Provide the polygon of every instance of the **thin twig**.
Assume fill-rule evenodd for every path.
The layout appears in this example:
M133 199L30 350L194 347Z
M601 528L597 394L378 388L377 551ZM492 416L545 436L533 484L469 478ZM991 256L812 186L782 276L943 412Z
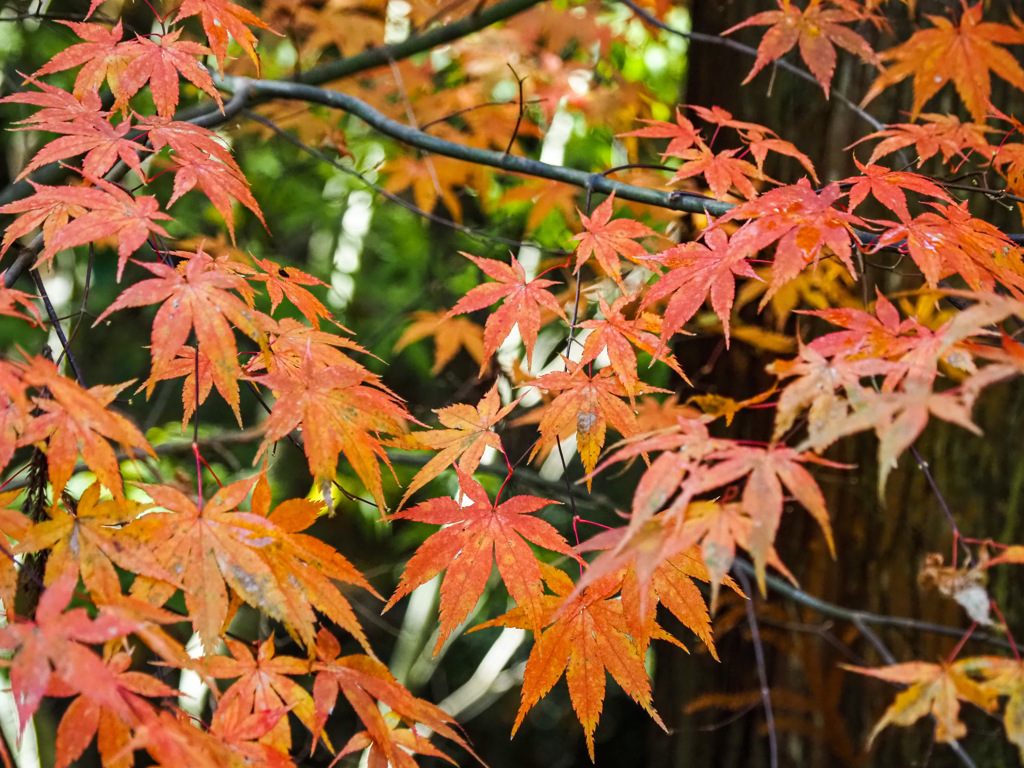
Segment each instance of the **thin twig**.
M762 641L754 608L750 581L743 569L736 569L734 572L742 590L747 595L745 605L748 623L754 648L760 687L760 693L764 711L769 743L769 763L771 768L778 768L778 746L777 735Z

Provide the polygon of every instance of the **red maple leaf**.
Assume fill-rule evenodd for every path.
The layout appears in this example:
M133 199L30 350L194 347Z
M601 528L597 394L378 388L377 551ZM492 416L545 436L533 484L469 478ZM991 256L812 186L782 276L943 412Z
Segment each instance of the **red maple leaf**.
M152 337L153 382L160 379L175 360L190 334L194 329L199 350L212 365L211 373L215 386L234 411L240 424L238 383L241 372L232 324L251 338L260 338L272 321L251 307L251 289L244 279L223 269L200 248L196 253L175 252L171 255L188 259L177 269L162 263L142 263L143 267L157 276L129 286L97 319L96 324L118 309L161 303L153 322Z
M133 719L133 713L124 699L115 674L88 645L103 643L133 633L139 626L138 622L126 621L102 612L92 620L83 606L66 610L78 581L70 572L44 590L39 601L34 621L23 620L0 627L0 649L16 652L10 667L10 681L20 720L23 728L35 713L52 679L56 678L70 690L84 695L97 704L113 710L129 721Z
M848 194L850 211L861 204L869 193L887 208L895 212L900 221L906 222L911 218L908 209L904 190L908 190L940 199L948 204L954 202L944 189L926 177L914 173L894 171L873 164L863 165L854 157L854 162L863 175L843 179L839 184L852 184Z
M673 247L651 257L649 262L669 268L668 273L659 277L645 295L641 307L645 309L670 296L662 321L662 338L660 346L665 347L672 335L680 331L710 296L712 308L722 322L727 348L730 341L730 318L735 295L735 280L736 276L759 279L753 268L747 261L745 252L733 246L722 229L714 228L704 232L705 244L693 241Z
M449 497L429 500L412 508L392 515L390 519L403 519L443 526L422 544L407 564L399 585L383 610L388 610L400 599L445 570L446 574L441 584L440 627L434 653L439 651L448 637L469 614L482 594L496 560L499 573L513 599L532 620L539 622L541 618L543 595L540 566L527 541L563 555L572 554L569 545L554 527L530 514L557 502L532 496L516 496L496 506L482 486L470 477L457 470L465 505Z
M199 64L199 58L212 52L207 48L195 42L179 41L181 30L175 30L158 36L156 42L141 36L122 47L132 56L120 78L121 91L113 110L124 109L129 98L142 89L146 82L150 84L149 92L152 96L158 115L169 118L175 113L179 98L179 74L207 94L223 109L222 100L208 71Z
M638 262L649 254L647 250L634 239L657 235L646 225L632 219L619 219L612 221L614 193L595 209L592 216L579 213L585 231L574 236L572 240L579 241L576 251L576 262L575 273L592 256L597 260L603 270L622 287L622 281L619 256Z
M808 179L804 178L794 184L770 190L759 197L733 208L720 220L751 219L730 237L730 246L743 255L755 254L777 242L771 282L761 304L762 308L775 292L809 265L817 263L826 247L838 257L852 275L856 275L851 245L853 227L865 225L860 218L833 206L842 194L838 184L832 183L820 192L813 190Z
M83 22L57 21L71 29L85 42L70 46L57 54L33 74L36 78L82 65L76 78L73 92L76 97L81 97L88 93L97 93L105 79L117 102L125 105L131 94L127 94L121 84L121 78L127 65L137 53L130 43L122 43L123 29L120 19L115 26L109 29L105 25Z
M32 128L64 134L61 138L55 139L44 145L19 174L18 179L23 178L39 167L68 158L84 154L80 171L88 178L99 178L106 174L119 159L131 168L143 181L146 177L141 165L140 153L148 151L146 147L126 137L132 125L126 118L115 127L105 120L54 123L42 122Z
M481 368L481 373L486 367L486 363L517 324L526 350L528 364L532 364L532 355L540 326L540 306L545 307L567 322L565 314L555 297L545 289L558 283L551 280L537 278L527 281L525 271L514 255L510 254L511 264L489 259L480 258L463 253L487 275L498 282L479 285L470 290L444 317L448 318L487 307L501 299L506 299L500 308L489 314L484 329L485 361Z
M228 0L184 0L179 7L175 23L194 15L201 14L202 25L213 52L216 56L219 68L223 70L229 37L233 37L251 59L256 67L258 78L260 71L260 62L255 50L256 38L247 25L270 31L274 31L250 11Z
M797 44L801 55L828 97L836 60L835 44L869 62L878 65L879 60L869 43L853 30L841 25L862 19L864 15L840 8L826 8L817 0L812 0L804 10L785 0L777 0L781 10L758 13L722 33L728 34L747 26L772 25L762 38L754 66L743 82L747 83L767 64L780 58Z

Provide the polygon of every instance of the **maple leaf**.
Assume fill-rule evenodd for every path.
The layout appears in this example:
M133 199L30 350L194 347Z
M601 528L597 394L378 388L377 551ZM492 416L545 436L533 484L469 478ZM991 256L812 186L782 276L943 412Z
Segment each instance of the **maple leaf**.
M621 574L612 574L597 581L575 597L573 582L565 573L551 566L542 565L544 581L555 594L544 596L539 622L519 607L476 628L503 626L543 631L531 651L525 668L521 704L512 733L517 731L529 710L565 675L573 707L584 730L589 754L594 759L594 734L603 707L606 671L662 728L666 728L653 706L649 679L640 653L628 634L621 601L612 598L621 581ZM548 625L556 614L558 619Z
M260 61L255 49L256 39L248 25L276 33L255 15L246 9L228 0L184 0L178 8L175 23L194 15L201 15L201 22L211 48L216 56L219 68L223 71L229 37L233 37L254 63L258 78L260 73Z
M210 74L196 59L212 52L208 48L195 42L178 41L182 30L174 30L158 36L156 42L140 36L134 41L123 46L131 58L120 77L119 84L121 91L112 109L117 110L126 108L128 99L148 83L158 115L169 118L175 113L179 98L179 74L211 97L223 110L223 103Z
M39 81L30 76L25 78L25 82L30 82L41 91L15 92L0 99L0 103L16 103L36 105L41 108L26 119L17 121L15 125L31 125L86 124L93 125L104 121L112 113L102 109L102 101L98 94L92 91L76 96L64 89Z
M742 151L738 149L724 150L716 153L700 141L697 146L683 151L679 156L684 161L676 171L672 181L678 181L696 176L703 175L715 198L719 200L726 200L730 190L735 187L746 199L755 198L758 193L750 180L772 180L762 173L760 169L749 162L735 156Z
M409 561L399 584L384 610L388 610L400 599L445 570L446 574L441 585L440 627L434 653L439 651L448 637L473 609L483 592L492 570L492 562L496 560L499 573L513 599L533 619L539 621L543 594L540 565L526 541L564 555L571 555L571 548L550 523L528 515L557 502L532 496L516 496L496 506L481 485L457 469L461 493L469 504L464 506L451 497L428 500L410 509L393 514L390 519L402 519L443 526L423 543Z
M35 190L33 195L0 207L0 214L24 214L16 219L6 228L0 250L1 257L17 239L30 233L41 227L44 245L49 246L72 218L80 215L87 211L85 207L68 199L68 192L74 188L39 185L29 179L28 182Z
M644 296L641 308L645 309L670 296L662 321L662 339L660 347L667 347L668 340L684 326L710 296L712 308L722 322L727 348L730 342L730 318L735 295L735 276L760 279L747 261L745 252L731 245L724 231L716 228L705 231L705 245L694 241L675 246L649 258L650 263L669 268L668 274L659 276Z
M600 311L604 319L593 319L581 322L579 327L592 330L585 340L579 365L585 365L595 360L604 350L608 354L610 366L632 399L640 386L637 369L637 358L633 349L634 345L669 366L684 379L688 380L669 350L651 331L659 331L660 323L656 316L640 312L635 319L629 320L622 314L622 308L637 300L636 294L618 297L610 308L602 296L598 297Z
M974 660L966 658L951 664L937 664L915 661L876 669L859 667L842 664L845 669L893 683L910 686L901 692L869 734L868 743L869 747L880 732L890 724L908 726L930 713L935 718L935 739L944 744L966 736L967 728L959 718L960 704L965 701L971 703L987 712L995 711L997 695L994 690L972 679Z
M251 280L264 283L271 301L271 312L275 311L285 297L287 298L317 331L320 327L320 318L329 318L332 313L304 286L327 286L324 282L317 278L293 267L282 267L272 260L253 257L253 262L263 270L252 275Z
M480 285L473 288L445 315L445 319L487 307L504 297L503 305L488 316L484 330L484 357L488 360L512 331L513 326L518 326L526 350L528 364L532 364L532 355L541 323L540 306L545 307L567 322L565 314L555 297L545 288L557 284L556 281L537 278L527 281L525 270L514 255L510 254L511 264L489 259L479 258L463 252L465 257L471 260L487 275L498 282ZM481 364L481 375L486 367L486 363Z
M607 367L591 375L587 371L593 367L570 363L570 370L552 372L539 377L527 386L559 393L551 403L544 407L539 427L541 435L530 456L531 461L541 450L546 450L576 434L577 446L584 468L588 475L588 490L593 482L590 477L605 441L607 426L612 426L625 438L639 433L635 414L621 398L628 395L615 371ZM642 391L649 392L667 391L645 385Z
M873 251L905 241L906 249L921 271L929 287L936 287L939 281L957 272L975 290L992 291L997 281L1019 293L1024 289L1024 251L995 226L970 214L966 202L948 205L931 204L935 209L891 227L880 235L873 246Z
M142 449L152 456L156 455L142 434L128 419L107 408L128 383L117 386L95 386L85 390L76 382L60 374L54 363L41 357L32 357L21 371L25 384L47 392L49 396L33 398L39 411L24 428L19 438L18 445L45 444L49 474L55 497L62 493L72 475L78 454L108 490L119 497L123 494L119 462L107 440L116 440L127 450Z
M861 106L866 105L885 89L912 75L914 79L914 96L910 119L915 119L925 104L950 79L976 123L983 123L988 113L991 88L989 72L994 72L1019 90L1024 88L1024 71L1013 56L998 44L1024 44L1024 33L1007 25L982 21L982 7L979 3L971 7L964 7L958 24L940 16L928 15L932 28L919 30L905 42L880 54L883 61L896 61L876 79L861 102Z
M830 550L834 557L835 549L823 494L812 476L803 465L804 461L824 462L812 454L802 454L789 447L772 446L767 449L753 446L731 445L709 455L706 460L718 462L709 468L701 470L697 479L696 494L731 484L742 478L747 477L740 506L753 522L748 547L753 559L762 593L764 593L764 567L773 544L783 510L783 486L811 514L822 529Z
M329 715L334 708L339 692L344 695L365 727L365 738L385 761L376 764L409 767L409 760L401 757L407 748L437 756L424 737L415 735L415 725L420 724L467 750L471 755L476 756L464 738L454 727L454 720L437 706L415 697L399 683L384 665L375 659L359 655L341 656L341 647L336 638L324 628L317 635L313 696L316 709L315 744ZM410 726L413 737L408 736L409 731L395 731L381 711L380 705L390 708L391 714ZM341 752L350 751L359 743L355 738Z
M412 314L414 322L405 329L393 348L396 353L418 340L431 336L435 338L435 354L431 374L436 375L453 359L460 349L464 349L482 368L486 369L488 357L485 353L484 331L479 325L466 318L449 317L449 313L443 312L417 311Z
M693 582L694 578L707 582L711 579L696 546L680 549L682 516L675 514L651 514L648 508L658 509L677 487L685 470L674 454L664 453L656 459L639 484L634 499L634 511L627 526L603 531L575 547L577 552L603 551L587 568L575 586L573 597L596 582L613 574L626 572L621 585L624 615L630 634L642 654L658 631L654 620L657 605L660 601L688 628L696 634L717 660L707 607L702 594ZM648 497L639 500L660 483L665 493L659 498Z
M640 120L650 126L619 135L652 138L669 138L670 142L662 154L662 159L670 157L682 157L683 153L701 141L700 131L683 115L681 109L676 108L676 124L655 120Z
M871 63L879 65L880 61L870 45L859 34L841 24L862 20L862 15L840 8L825 8L822 3L812 0L804 10L785 0L778 0L779 10L758 13L722 33L727 34L748 26L771 25L759 44L755 65L742 83L747 84L767 64L780 58L795 45L799 45L801 56L828 97L836 61L835 44Z
M604 270L624 291L619 260L619 256L637 262L648 255L647 250L634 239L657 235L646 225L631 219L619 219L612 221L614 193L595 209L591 217L579 212L584 231L570 239L580 242L576 249L576 266L574 271L578 273L583 264L593 256Z
M147 178L141 166L140 153L149 151L146 147L126 137L132 125L127 119L115 126L105 120L89 122L55 123L41 122L32 128L64 134L61 138L56 139L43 146L19 174L18 179L24 178L39 167L68 158L84 154L81 168L83 175L89 178L99 178L108 172L119 159L131 168L143 181Z
M229 589L241 599L284 624L290 633L309 648L314 644L315 607L345 628L365 645L366 641L349 605L329 579L336 579L369 587L347 561L323 543L297 533L315 522L321 507L311 502L286 502L268 516L257 511L247 513L236 510L258 478L250 478L222 487L200 510L192 500L170 487L139 485L166 513L144 515L126 526L122 546L133 548L139 558L148 552L155 566L163 569L170 591L137 581L132 590L137 596L170 598L174 587L183 589L187 611L206 651L216 648L229 613ZM261 492L269 505L269 490Z
M106 642L133 633L140 624L107 615L101 610L95 619L90 619L84 606L66 610L78 579L68 573L43 591L38 604L34 621L23 620L0 627L0 649L16 652L10 668L10 681L22 729L35 713L53 677L75 692L83 694L96 703L117 712L126 719L131 719L132 712L122 697L115 675L87 645Z
M121 545L123 526L147 510L149 505L122 498L100 501L100 484L93 482L76 502L66 494L60 495L60 504L46 509L50 519L35 524L18 541L16 551L23 554L48 549L45 582L48 586L71 572L77 580L81 576L83 583L96 601L104 597L105 587L114 571L111 560L130 572L159 576L164 572L151 567L147 557L133 558L131 549Z
M122 43L123 29L120 20L110 29L100 24L57 20L61 24L70 28L85 42L70 46L57 54L33 74L34 78L76 67L83 66L76 77L73 93L77 98L89 93L97 93L105 79L118 103L126 103L129 98L121 84L121 78L127 66L137 53L130 43Z
M308 674L312 670L309 659L275 655L274 637L272 633L259 647L255 656L248 645L232 638L224 638L225 643L231 656L214 656L206 659L206 672L214 678L238 678L221 696L210 728L215 731L218 719L222 719L236 702L243 714L257 714L265 712L279 712L282 708L292 713L312 732L316 729L315 707L312 695L292 678ZM261 741L287 755L291 750L292 742L288 719L279 717L269 729L257 738Z
M761 304L762 308L779 288L798 274L809 264L816 264L826 246L838 257L852 275L857 275L851 256L852 227L865 224L857 217L834 207L834 203L843 195L837 183L832 183L819 193L812 189L808 179L804 178L795 184L770 190L756 199L732 208L718 223L739 219L751 219L730 237L730 245L744 255L756 253L777 242L771 282Z
M155 221L170 220L170 216L159 210L159 204L154 196L134 197L119 186L98 178L92 178L92 187L49 187L32 184L36 194L0 208L0 213L24 213L5 233L3 251L18 237L42 224L45 245L36 263L46 262L62 250L90 243L105 237L115 237L118 244L118 282L129 256L139 248L152 233L167 237L167 232Z
M381 434L399 435L405 432L405 419L411 418L395 395L378 383L371 373L352 363L321 368L308 347L301 369L293 372L281 371L250 377L254 381L271 388L277 398L270 415L264 425L265 435L257 460L272 442L279 440L301 425L305 452L315 481L334 479L339 452L343 453L360 479L373 496L383 516L386 509L379 460L390 468L390 462L379 438Z
M954 203L953 199L940 186L923 176L914 173L893 171L870 163L865 167L855 157L854 162L863 175L850 177L839 182L841 184L853 184L848 192L849 207L851 211L861 204L869 193L886 208L895 212L900 221L906 222L911 219L907 206L904 190L909 190L940 199L947 203Z
M413 493L425 485L458 460L459 470L468 477L472 477L479 465L485 449L489 447L504 454L500 437L492 428L512 411L519 403L519 397L502 408L496 381L476 406L465 404L455 404L435 411L441 424L447 428L409 434L402 445L437 451L411 481L399 505L400 509Z
M129 669L132 659L129 653L119 652L105 662L113 677L113 682L131 717L125 718L125 707L113 708L102 704L83 693L69 703L57 728L55 744L55 768L65 768L75 763L95 737L104 766L131 766L130 752L127 748L131 740L132 727L155 716L155 712L142 697L175 697L180 693L154 677Z
M98 324L114 311L160 303L151 329L153 366L149 388L172 366L190 333L194 330L200 352L211 365L210 375L217 389L231 407L240 425L238 382L241 372L232 324L251 338L262 341L269 318L251 308L252 290L244 279L223 269L200 248L196 253L171 252L176 257L188 259L177 268L158 262L140 264L156 276L128 287L96 320Z
M261 210L251 191L248 182L234 161L227 163L218 157L194 148L187 151L177 152L172 159L176 164L173 192L168 202L168 208L188 191L198 186L224 219L233 243L235 239L233 201L237 200L252 212L266 228L266 224Z
M962 123L956 115L925 113L918 116L923 122L895 124L864 137L846 149L850 149L864 141L879 138L885 138L874 149L868 161L869 165L886 156L913 144L918 157L918 167L939 152L947 163L955 156L965 156L965 151L974 150L989 155L989 146L984 134L995 130L987 125L975 123Z

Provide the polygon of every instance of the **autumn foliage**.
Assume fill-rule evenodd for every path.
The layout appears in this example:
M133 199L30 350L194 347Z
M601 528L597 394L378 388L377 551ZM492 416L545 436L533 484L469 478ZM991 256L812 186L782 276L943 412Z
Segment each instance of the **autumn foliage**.
M948 3L941 15L878 0L779 0L726 31L730 39L757 31L747 89L785 62L834 100L837 57L851 55L876 73L864 92L841 94L865 121L847 178L830 177L801 150L799 129L787 137L711 104L663 104L617 70L631 21L659 34L680 20L671 3L409 2L404 37L387 31L396 3L341 4L269 0L250 10L227 0L153 3L150 30L125 23L111 2L93 0L87 14L42 22L76 38L2 98L31 150L15 173L24 193L4 204L0 309L14 340L0 358L0 595L6 614L0 644L21 730L43 711L58 712L54 761L63 768L94 748L104 766L287 766L364 754L371 768L414 765L419 758L493 760L446 712L393 675L367 629L367 604L388 619L417 591L439 582L434 656L463 641L462 630L523 629L528 643L513 736L563 677L592 761L609 678L667 731L645 663L664 642L717 658L715 610L769 593L770 582L803 596L780 532L787 517L806 516L820 548L841 555L820 476L867 476L835 454L853 435L874 433L878 497L900 461L927 466L913 446L932 421L977 434L973 406L994 387L1024 374L1024 249L1005 223L972 213L978 193L955 179L977 169L988 196L1015 207L1024 197L1024 134L1012 104L993 104L991 74L1024 91L1024 22L988 16L987 4ZM249 245L276 225L233 147L269 125L323 162L367 180L382 199L472 234L471 219L529 209L514 237L487 251L447 253L469 277L453 300L390 308L405 329L387 351L352 333L321 278ZM936 741L962 747L964 706L991 714L1024 756L1024 665L984 586L987 570L1024 563L1024 547L1012 541L966 541L952 525L948 545L968 562L931 557L921 575L995 639L991 654L873 659L838 669L903 687L867 737L929 717ZM322 531L357 517L360 506L416 541L390 596ZM535 161L560 114L601 129L638 167L574 169ZM435 376L470 359L473 373L432 413L400 396L384 364L433 338ZM74 336L47 296L47 278L107 264L109 302L84 299ZM740 347L758 349L771 382L730 398L695 384ZM122 327L146 364L125 364L115 382L93 383L86 352L90 333ZM139 404L169 391L182 408L185 449L140 417ZM274 475L287 445L302 454L307 492L279 499ZM211 448L231 434L253 443L246 464L222 478ZM910 79L905 121L882 125L865 112ZM364 120L397 143L385 163L359 157ZM194 673L213 698L201 712L178 705L180 671ZM702 370L679 352L694 335L718 345ZM926 111L948 82L958 97L957 114ZM203 429L224 404L229 417L211 442ZM339 716L359 723L339 741L328 734ZM883 264L901 279L870 280L866 263ZM619 512L588 528L588 508ZM173 476L145 469L174 456ZM515 485L528 472L537 483L525 494ZM552 247L549 231L572 230Z

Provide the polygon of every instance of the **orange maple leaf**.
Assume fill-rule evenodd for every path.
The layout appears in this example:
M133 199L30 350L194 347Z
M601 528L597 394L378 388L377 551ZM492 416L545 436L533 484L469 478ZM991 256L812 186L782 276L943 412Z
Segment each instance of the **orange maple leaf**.
M95 386L85 390L73 380L61 375L54 363L41 357L29 358L22 371L23 382L41 392L45 390L49 395L33 398L39 411L22 430L18 445L42 444L47 454L49 475L55 497L59 497L70 479L79 453L84 461L108 490L118 497L122 497L122 483L119 462L108 440L116 440L127 450L140 449L155 457L151 447L139 430L125 417L110 410L108 406L128 383L117 386Z
M894 124L864 137L851 145L847 150L862 142L877 138L884 138L875 148L868 160L869 165L881 158L912 145L917 153L918 167L937 153L941 153L944 161L948 162L955 156L966 157L965 153L974 150L989 156L990 150L985 134L996 129L977 123L962 123L956 115L926 113L918 116L922 122Z
M1024 291L1024 251L995 226L970 214L965 203L947 205L931 204L935 209L891 227L880 235L871 250L876 250L905 242L906 248L930 287L936 287L939 280L957 272L973 289L991 292L997 282L1016 292Z
M537 278L528 281L524 269L515 256L510 254L511 265L496 260L479 258L463 252L465 257L471 260L487 275L498 282L480 285L473 288L445 315L445 319L487 307L504 297L503 305L488 316L484 330L484 359L489 359L517 324L526 350L528 364L532 363L532 355L541 323L540 306L545 307L568 323L568 319L555 297L545 288L558 284L551 280ZM482 362L481 374L487 366Z
M273 390L277 399L264 426L266 437L256 458L262 455L269 445L301 426L305 453L316 482L335 478L339 453L343 453L366 488L372 494L383 516L386 509L379 462L391 465L380 439L382 435L398 435L405 432L405 420L411 418L394 394L379 384L375 376L353 362L323 368L313 357L311 348L307 347L301 369L293 371L282 370L251 378Z
M512 733L517 731L529 710L547 694L564 672L574 710L583 727L590 756L594 759L594 735L603 707L606 673L610 673L615 681L664 729L664 724L653 707L650 684L641 654L629 635L620 599L612 599L621 581L621 574L612 574L599 580L574 597L574 584L565 573L551 566L542 565L544 580L555 595L544 595L538 620L519 607L478 627L504 626L543 631L531 651L525 668L521 704Z
M105 597L105 587L118 581L111 561L131 572L160 577L164 570L151 567L149 556L133 557L132 549L121 546L120 540L124 537L123 526L147 510L149 505L123 498L100 501L100 483L92 483L76 502L65 494L59 497L60 501L46 510L50 519L36 523L19 539L16 549L17 553L29 553L45 549L49 551L46 563L45 584L50 585L69 572L74 574L76 581L80 576L84 585L97 602Z
M585 470L588 474L588 489L592 483L591 474L605 441L607 427L612 426L624 437L630 437L638 433L636 416L622 398L628 394L610 365L593 374L587 372L594 367L570 363L570 370L552 372L537 378L527 386L559 393L551 403L544 407L539 427L540 437L530 456L531 460L540 452L550 450L554 445L576 434L577 446ZM664 392L664 390L645 385L636 392Z
M254 477L223 486L200 510L192 500L173 488L153 485L139 485L165 513L144 515L126 526L122 546L134 548L139 556L148 551L154 566L164 570L163 584L137 580L132 593L159 604L172 596L176 587L183 590L188 613L205 649L210 652L218 646L229 612L229 592L284 624L292 636L310 648L315 641L316 607L367 647L366 639L350 606L330 580L335 579L369 588L365 581L346 560L328 546L298 532L315 522L321 507L313 502L298 500L283 503L267 517L259 510L247 513L236 510L254 486ZM262 490L263 503L269 504L269 490Z
M758 193L751 180L770 180L758 167L736 155L740 153L740 149L729 149L716 153L700 140L697 145L680 153L678 157L685 160L676 171L672 181L677 181L702 175L717 200L726 200L730 190L735 187L746 199L755 198Z
M485 354L484 331L480 326L467 318L449 317L447 312L416 311L412 315L414 322L405 329L393 348L396 353L418 340L431 336L435 339L434 363L431 369L431 374L436 375L453 359L460 349L464 349L482 368L486 368L487 355Z
M244 715L272 712L289 711L312 732L316 729L315 707L312 695L292 677L310 674L311 660L275 655L274 637L272 633L259 647L255 656L247 644L228 637L224 641L231 656L218 655L206 658L205 671L213 678L236 678L235 682L220 696L211 727L214 731L223 712L236 703ZM278 716L267 731L257 739L285 754L291 753L292 739L288 719Z
M393 514L390 519L406 519L445 527L431 535L411 558L396 590L384 609L388 610L400 599L444 570L446 574L441 584L440 625L434 653L439 651L448 637L469 614L482 594L496 560L499 573L513 599L532 620L540 622L543 598L540 565L526 541L564 555L571 555L571 548L554 527L530 514L557 502L532 496L516 496L496 506L481 485L457 469L460 487L466 506L450 497L429 500L407 510Z
M880 54L883 61L896 61L876 79L861 102L863 107L884 90L910 76L914 76L914 96L910 119L916 119L925 103L951 79L976 123L983 123L988 115L991 86L989 71L994 72L1019 90L1024 88L1024 70L1012 55L998 44L1024 44L1024 32L1003 24L982 21L982 3L966 8L966 2L958 24L940 16L928 15L934 28L918 30L909 40Z
M608 354L610 366L631 398L635 396L641 383L638 378L637 361L634 346L666 364L688 382L687 378L667 347L651 332L660 330L660 318L640 311L634 319L627 319L622 313L623 308L636 300L636 294L618 297L610 307L602 296L598 297L600 311L603 317L584 321L578 326L592 331L585 340L579 364L585 365L595 360L604 350Z
M341 647L337 639L325 629L321 629L317 638L313 695L316 711L315 744L329 715L334 709L339 693L345 696L365 728L342 750L342 754L352 751L360 745L376 753L376 765L409 766L407 749L436 756L446 757L430 745L426 738L415 733L415 725L420 724L467 750L471 755L476 756L455 726L454 720L437 706L415 697L397 681L384 664L367 656L357 655L341 656ZM409 726L409 730L396 730L381 710L380 704L388 707L390 714Z
M871 63L879 66L879 59L868 42L852 30L842 24L862 20L863 15L844 8L827 8L818 0L811 0L806 9L801 9L787 0L778 0L779 10L758 13L722 33L727 34L748 26L772 25L761 40L754 66L743 82L747 83L767 64L780 58L798 44L801 56L823 88L827 99L836 62L835 44Z
M576 266L574 271L578 273L583 264L592 257L596 259L603 270L624 290L620 266L620 256L633 261L638 262L648 255L648 251L634 239L658 235L646 225L632 219L619 219L612 221L614 198L614 192L594 210L592 216L588 216L578 211L583 227L585 231L570 239L580 242L576 249Z
M403 446L433 450L437 452L423 467L411 481L399 505L400 509L412 494L425 485L458 460L459 471L471 478L479 466L485 448L490 447L504 454L501 439L492 428L518 405L520 397L501 408L497 381L475 407L465 404L456 404L434 411L442 425L449 428L412 433L406 437Z

